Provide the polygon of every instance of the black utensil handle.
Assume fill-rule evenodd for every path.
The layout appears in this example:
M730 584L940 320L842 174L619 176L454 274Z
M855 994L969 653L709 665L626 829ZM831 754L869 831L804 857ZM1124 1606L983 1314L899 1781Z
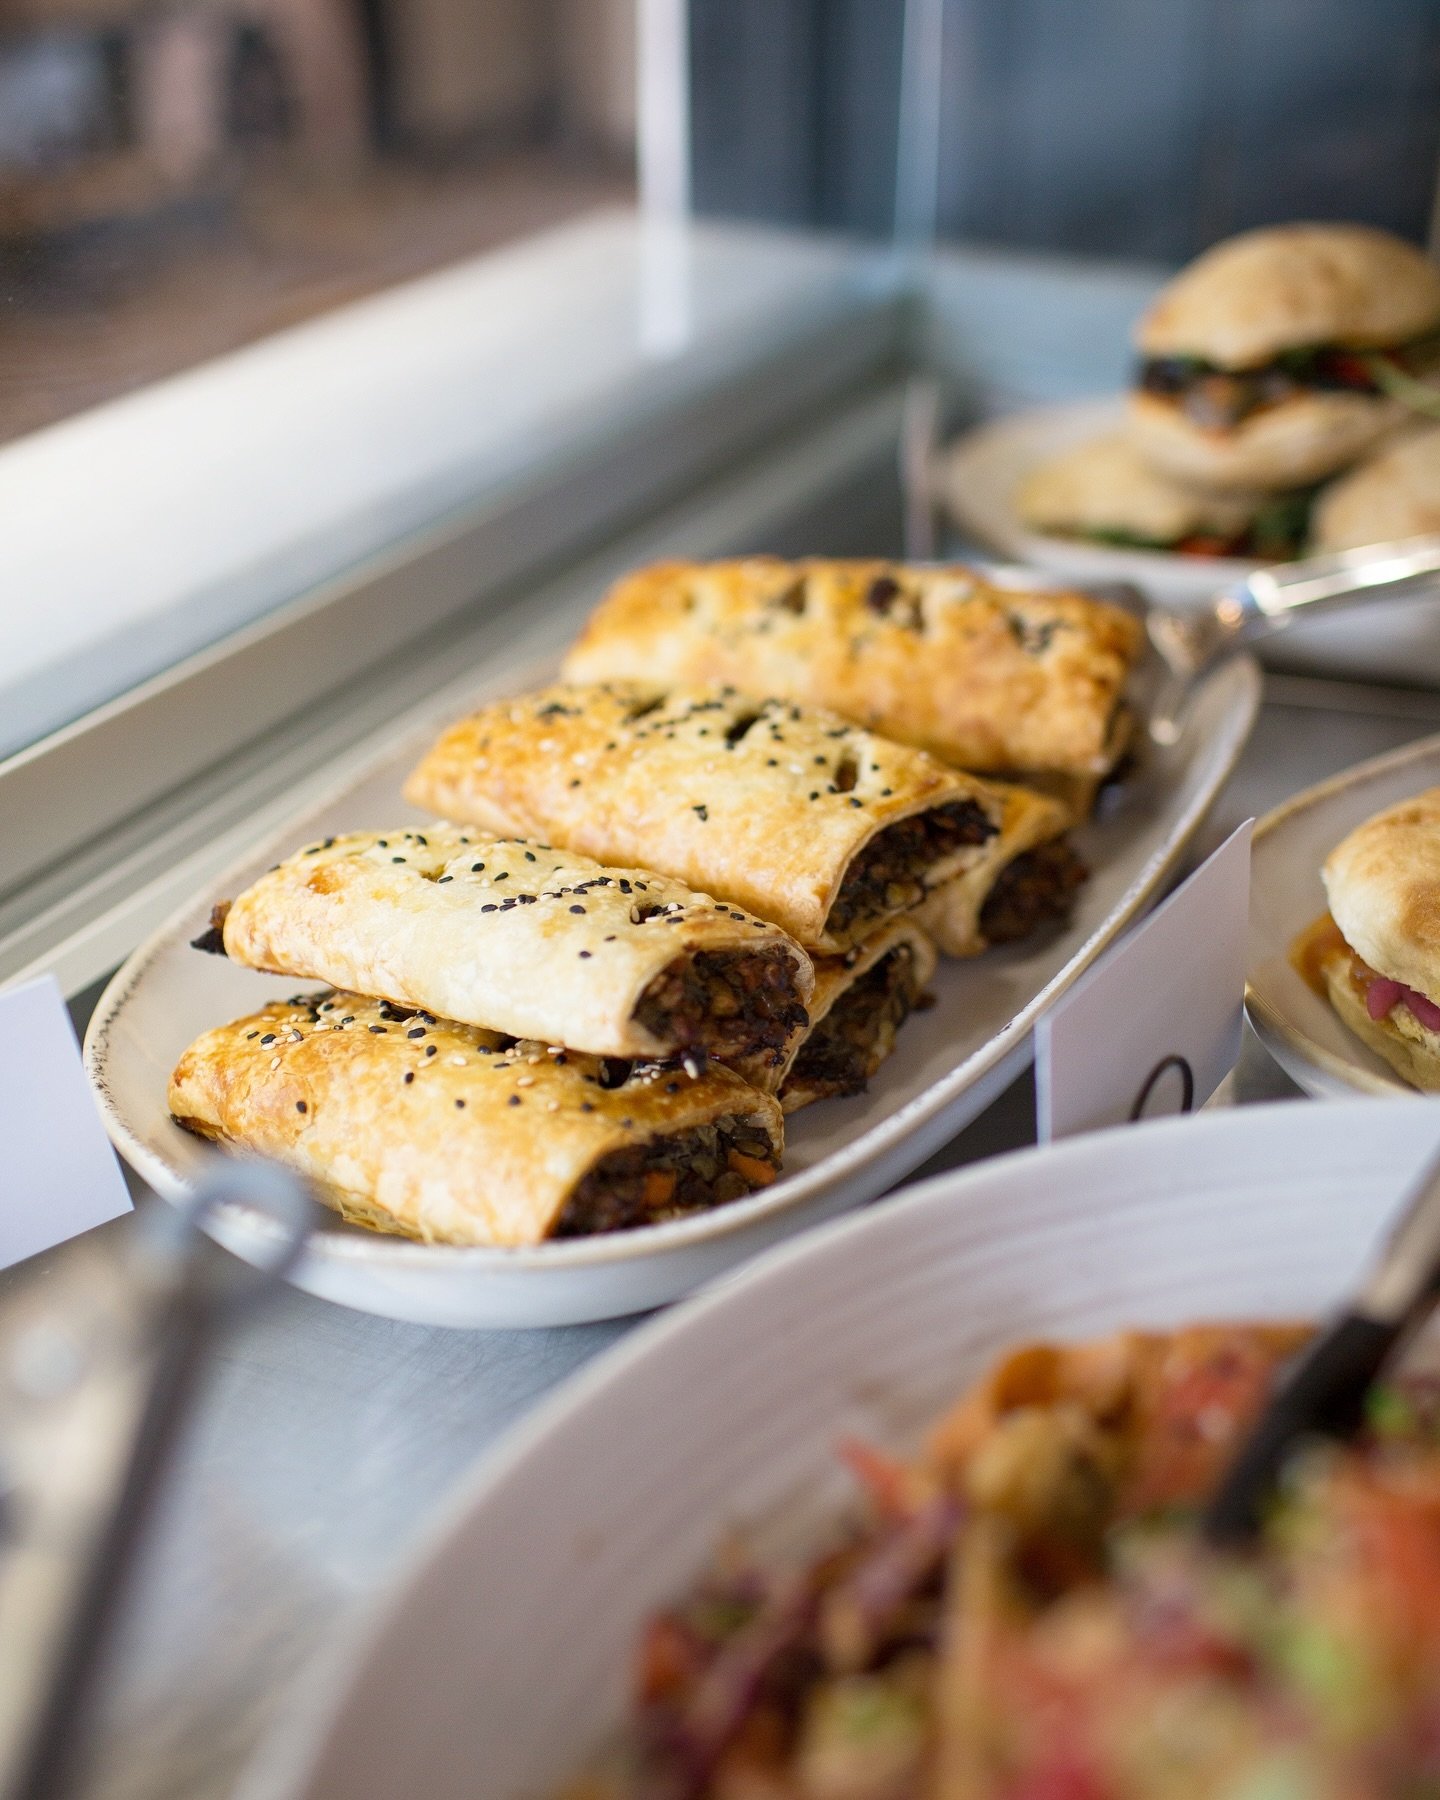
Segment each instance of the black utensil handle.
M1203 1524L1204 1535L1212 1544L1238 1545L1252 1537L1258 1527L1260 1507L1271 1490L1282 1463L1301 1436L1318 1434L1342 1438L1352 1435L1362 1421L1368 1388L1397 1341L1402 1325L1347 1312L1312 1343L1273 1400L1209 1506Z

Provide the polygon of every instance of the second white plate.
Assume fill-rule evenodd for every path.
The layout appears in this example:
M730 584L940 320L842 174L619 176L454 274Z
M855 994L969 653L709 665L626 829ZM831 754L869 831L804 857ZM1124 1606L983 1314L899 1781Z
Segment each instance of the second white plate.
M1358 1094L1408 1095L1416 1093L1384 1061L1347 1030L1328 1003L1309 987L1289 963L1288 952L1297 934L1324 911L1327 903L1319 872L1327 855L1351 830L1381 809L1440 782L1440 736L1433 736L1361 764L1299 794L1261 820L1254 833L1246 1006L1257 1034L1284 1070L1307 1092L1322 1099Z

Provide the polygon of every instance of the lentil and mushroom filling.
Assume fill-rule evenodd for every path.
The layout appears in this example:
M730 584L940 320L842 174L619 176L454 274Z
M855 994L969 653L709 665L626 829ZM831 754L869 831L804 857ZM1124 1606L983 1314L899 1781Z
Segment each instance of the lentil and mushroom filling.
M1019 941L1046 922L1063 922L1069 917L1077 891L1088 878L1088 868L1064 839L1054 839L1016 857L999 875L986 898L980 917L981 936L991 946Z
M805 1041L781 1089L781 1098L793 1090L802 1090L816 1098L849 1096L864 1092L869 1079L890 1054L897 1033L919 998L918 973L910 944L899 944L862 976L839 998Z
M939 861L961 847L982 845L999 830L977 801L953 801L897 822L878 833L854 858L828 915L827 929L834 937L847 938L863 935L865 927L919 903L925 897L927 872Z
M551 1233L554 1239L590 1235L657 1223L730 1202L772 1182L777 1173L777 1155L764 1129L751 1118L733 1115L643 1144L618 1149L601 1158L572 1192Z
M776 947L759 954L746 951L703 951L677 959L648 984L635 1008L635 1020L673 1050L697 1048L718 1059L745 1058L769 1052L768 1061L776 1064L796 1028L803 1025L807 1015L796 990L796 962L783 948Z

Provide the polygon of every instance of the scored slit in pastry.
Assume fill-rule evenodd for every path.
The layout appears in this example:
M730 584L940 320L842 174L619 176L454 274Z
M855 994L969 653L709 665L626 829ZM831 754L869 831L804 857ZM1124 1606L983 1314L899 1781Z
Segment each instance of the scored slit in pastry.
M437 823L421 829L347 833L304 847L217 911L197 947L222 951L248 967L311 979L428 1010L437 1016L603 1055L653 1059L684 1052L715 1056L762 1086L773 1087L804 1027L814 978L809 958L780 928L647 869L611 868L535 840L502 838Z
M406 782L406 798L438 814L500 833L542 837L610 863L643 863L774 921L811 952L841 954L923 899L933 887L971 866L1000 828L1005 800L988 784L822 710L745 697L730 688L654 693L637 684L609 683L588 687L559 686L484 708L447 730Z
M778 1103L717 1064L693 1075L677 1064L629 1064L452 1023L360 995L330 991L278 1002L203 1035L184 1053L171 1078L168 1104L177 1124L208 1139L285 1163L312 1181L325 1201L352 1222L421 1240L455 1245L511 1247L659 1222L736 1200L775 1179L784 1145Z
M1353 831L1331 853L1321 870L1330 909L1295 940L1291 961L1306 981L1330 1002L1345 1025L1415 1088L1440 1092L1440 788L1433 788L1380 812Z
M975 774L1056 777L1094 787L1117 765L1132 737L1132 719L1124 698L1126 683L1143 649L1143 627L1132 613L1079 593L1004 588L965 566L917 567L888 561L754 558L719 562L659 564L622 577L598 607L562 666L570 682L625 679L669 685L729 684L745 692L825 707Z
M936 951L927 936L908 918L901 918L843 957L821 958L817 963L811 1024L791 1058L779 1088L780 1104L787 1115L818 1100L863 1094L871 1078L894 1049L899 1030L917 1004L936 967Z

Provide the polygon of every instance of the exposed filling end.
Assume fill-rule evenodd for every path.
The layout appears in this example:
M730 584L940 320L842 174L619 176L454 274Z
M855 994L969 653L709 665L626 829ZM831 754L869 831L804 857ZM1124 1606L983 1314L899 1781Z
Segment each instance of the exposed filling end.
M677 959L648 984L635 1009L635 1020L674 1052L697 1048L718 1059L744 1059L762 1055L772 1064L778 1063L795 1030L804 1024L807 1016L796 987L796 967L793 957L778 944L757 952L738 950L704 951Z
M980 846L999 830L977 801L965 800L948 803L895 823L878 833L853 860L827 918L827 929L834 937L860 936L857 927L878 921L920 903L926 892L926 874L938 861L965 846Z
M751 1118L728 1114L715 1122L608 1153L588 1173L571 1194L550 1234L554 1238L585 1236L657 1223L733 1201L772 1182L778 1173L776 1154L765 1131Z
M812 1098L840 1097L864 1093L868 1081L893 1050L896 1034L919 998L918 971L910 944L898 944L842 994L803 1045L781 1089L781 1097L801 1089Z
M230 901L220 901L212 908L209 928L191 942L191 947L209 954L226 955L223 933L231 906Z
M991 946L1019 941L1046 922L1068 922L1078 890L1088 878L1088 868L1064 839L1056 838L1018 856L1002 870L984 902L980 916L980 935Z

